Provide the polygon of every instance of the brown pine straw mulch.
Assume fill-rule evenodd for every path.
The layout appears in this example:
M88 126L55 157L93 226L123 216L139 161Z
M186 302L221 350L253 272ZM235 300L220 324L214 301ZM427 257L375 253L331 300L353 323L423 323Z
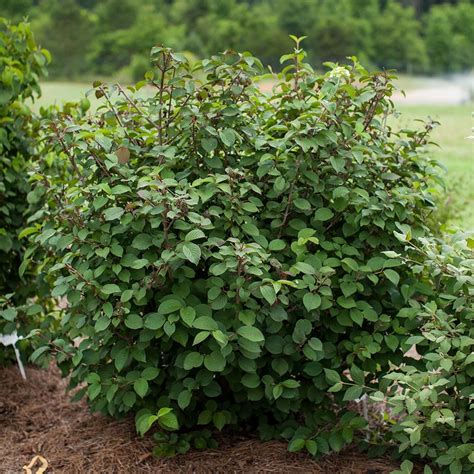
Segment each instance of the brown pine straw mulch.
M370 459L354 451L348 451L316 460L305 454L292 454L287 451L286 444L278 441L262 442L256 439L222 438L219 449L204 451L194 451L173 458L159 459L149 454L154 442L150 439L136 437L133 420L116 420L97 414L90 414L84 402L72 403L69 395L65 391L66 381L61 378L56 367L46 371L35 368L27 368L28 381L23 381L16 367L0 368L0 473L11 474L30 472L37 473L42 464L40 457L30 471L23 469L37 455L43 457L48 466L46 473L91 473L95 474L110 473L138 474L143 473L279 473L386 474L400 466L387 459Z

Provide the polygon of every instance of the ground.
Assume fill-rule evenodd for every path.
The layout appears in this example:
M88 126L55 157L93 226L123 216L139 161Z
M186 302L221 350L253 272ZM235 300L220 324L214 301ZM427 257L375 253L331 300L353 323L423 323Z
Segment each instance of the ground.
M37 455L43 456L48 465L47 473L81 474L88 473L92 474L191 473L227 474L231 473L352 474L388 474L399 465L387 458L369 459L364 455L351 450L317 460L312 459L309 455L288 453L285 442L261 442L255 438L221 437L219 450L195 451L173 458L159 459L149 455L153 442L148 438L141 439L137 437L132 420L115 420L96 414L90 415L85 402L72 403L65 391L66 381L61 379L56 368L45 371L34 368L27 368L28 381L22 380L16 367L0 368L0 454L2 474L17 474ZM35 467L41 466L39 461Z

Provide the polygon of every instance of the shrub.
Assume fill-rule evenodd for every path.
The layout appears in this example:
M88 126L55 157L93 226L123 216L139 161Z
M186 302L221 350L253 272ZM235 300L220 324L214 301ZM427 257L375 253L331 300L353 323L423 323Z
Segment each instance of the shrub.
M22 263L25 256L26 246L20 233L26 225L28 218L38 209L42 193L39 187L31 193L28 171L31 162L38 150L37 134L39 127L39 122L30 109L26 101L31 100L40 95L39 78L46 75L45 67L49 60L49 53L36 45L28 24L11 25L0 17L0 216L0 333L7 334L17 331L24 336L33 328L38 326L38 313L43 310L39 304L27 304L28 299L39 294L40 283L34 274L26 270L26 263ZM2 350L0 361L5 357Z
M86 383L76 394L87 397L92 408L116 416L135 412L138 432L145 433L155 421L164 429L189 433L180 445L175 437L158 434L161 454L185 450L193 439L196 446L206 446L209 434L191 435L196 428L256 428L263 438L287 438L291 452L305 448L313 454L342 449L366 423L364 419L344 404L373 389L390 368L404 359L402 348L419 321L401 316L412 275L395 252L403 254L405 246L393 234L406 224L418 238L426 234L425 220L432 207L428 194L432 164L420 155L429 130L396 132L385 121L391 110L392 77L385 73L368 74L355 60L352 66L330 65L330 72L319 76L304 61L304 53L297 45L295 52L282 58L287 64L271 94L264 95L255 82L262 70L258 59L229 51L196 64L192 72L184 58L163 47L151 50L155 71L133 88L95 83L95 95L102 100L97 116L51 124L50 131L73 175L67 186L58 188L48 176L51 197L42 228L32 239L47 252L46 267L56 275L52 296L68 298L68 307L58 335L50 346L64 374L70 374L71 388ZM43 347L33 358L47 357ZM366 387L347 385L352 380Z
M392 388L392 395L387 399L396 418L388 437L397 444L401 453L432 460L441 472L451 473L472 472L474 465L474 413L472 409L474 393L474 330L472 322L474 317L474 278L473 239L458 233L443 241L436 239L422 239L413 243L404 233L399 236L407 244L407 264L413 266L414 274L418 277L417 292L410 301L410 307L402 311L404 317L421 319L422 324L419 333L409 338L405 343L414 345L423 356L420 362L393 369L385 378ZM373 394L373 399L380 400L383 394Z

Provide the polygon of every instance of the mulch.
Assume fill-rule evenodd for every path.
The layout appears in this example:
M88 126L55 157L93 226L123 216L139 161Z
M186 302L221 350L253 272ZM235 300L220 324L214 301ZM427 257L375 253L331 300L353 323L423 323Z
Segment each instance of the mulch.
M147 437L143 439L136 436L133 420L115 420L99 414L91 414L84 402L72 403L65 389L67 381L61 378L56 368L51 368L46 371L35 368L27 368L28 380L23 382L16 367L0 368L0 473L10 474L17 473L122 473L132 474L149 473L247 473L275 473L388 474L399 465L388 459L372 459L352 450L314 460L309 455L288 453L285 443L276 441L262 442L254 438L221 438L218 450L194 451L172 458L160 459L151 455L153 441ZM30 470L24 469L37 455L41 456ZM46 472L40 469L47 465Z

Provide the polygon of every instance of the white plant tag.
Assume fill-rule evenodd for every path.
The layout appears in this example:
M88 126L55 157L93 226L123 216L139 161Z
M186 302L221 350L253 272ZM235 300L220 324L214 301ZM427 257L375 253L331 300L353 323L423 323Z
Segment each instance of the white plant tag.
M16 342L24 338L22 336L18 336L16 332L6 335L0 333L0 342L5 346L12 345L14 350L18 366L23 379L26 380L26 374L20 355L18 348L16 346Z

